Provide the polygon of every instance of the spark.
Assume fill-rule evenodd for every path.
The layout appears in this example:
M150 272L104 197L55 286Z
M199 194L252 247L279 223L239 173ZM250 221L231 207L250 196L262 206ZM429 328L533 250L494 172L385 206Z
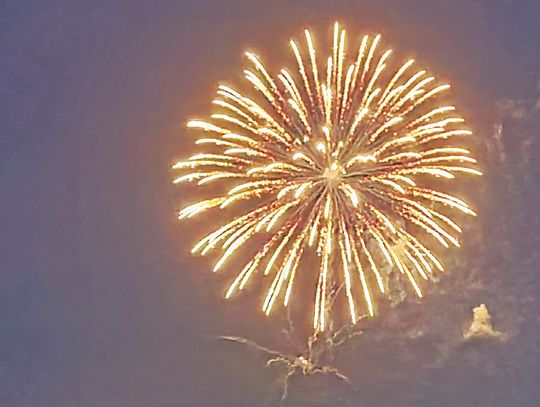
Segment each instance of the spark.
M440 83L425 70L414 68L418 62L408 58L402 65L391 63L392 51L383 49L381 36L363 36L355 57L349 58L345 30L336 22L333 32L332 49L328 58L318 56L313 35L306 29L304 41L290 40L296 70L279 69L274 75L253 52L245 53L251 68L244 70L246 80L255 90L242 92L225 85L220 85L213 106L218 110L207 120L189 120L187 126L202 134L196 142L207 150L173 166L174 170L190 172L175 177L174 183L221 184L227 192L192 204L179 212L179 219L190 218L210 210L229 210L230 220L199 241L192 251L204 255L212 251L221 251L213 271L224 269L239 252L247 253L246 244L255 238L260 244L231 283L226 293L228 299L259 275L268 283L262 310L268 316L280 301L287 307L294 299L298 284L293 284L299 274L309 274L312 280L312 324L314 332L324 332L335 311L326 301L328 287L335 284L344 286L345 305L352 324L360 314L375 316L377 299L390 295L387 288L390 272L395 271L409 283L412 292L422 298L424 286L435 271L445 270L438 256L442 249L460 244L457 238L461 231L456 216L460 213L474 216L475 212L466 201L445 191L464 176L481 175L470 152L459 141L471 136L455 106L439 102L451 85ZM317 258L320 266L314 269L302 266L307 258Z
M348 325L336 330L331 329L325 332L318 331L311 334L307 339L304 346L300 349L296 331L290 313L287 313L287 328L281 330L284 336L296 352L284 352L269 348L250 339L238 336L222 335L220 339L245 345L253 348L267 355L266 366L279 365L285 368L281 378L281 402L285 401L289 393L290 381L294 375L308 377L319 374L331 375L351 386L353 386L348 376L332 364L337 348L353 338L363 333L357 327ZM333 304L342 287L337 287L333 285L327 293L327 303ZM333 320L329 324L333 326ZM366 317L362 316L358 320Z
M288 396L290 380L296 373L305 376L310 376L318 374L330 374L351 385L349 378L336 367L319 363L318 358L313 349L313 344L318 339L314 336L309 338L308 347L305 353L299 354L289 354L280 352L261 345L254 341L242 337L234 336L222 336L221 339L250 346L271 356L267 361L265 365L270 366L276 364L285 366L286 370L281 380L282 388L281 401L284 401Z

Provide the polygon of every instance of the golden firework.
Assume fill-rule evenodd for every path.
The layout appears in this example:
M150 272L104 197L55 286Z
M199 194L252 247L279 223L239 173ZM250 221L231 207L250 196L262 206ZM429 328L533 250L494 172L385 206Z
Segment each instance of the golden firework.
M258 57L250 51L245 54L252 67L244 71L245 77L255 90L254 95L241 93L229 86L220 85L213 103L218 111L208 120L190 120L186 126L207 133L195 143L208 146L208 150L175 164L173 168L189 172L176 178L175 183L189 181L201 186L213 182L227 185L228 192L190 205L179 212L179 219L189 218L213 208L225 209L240 201L250 201L250 209L241 213L232 211L231 220L200 240L191 252L204 255L215 249L221 252L213 271L221 269L229 258L257 235L262 243L233 280L226 294L227 298L243 288L258 273L268 279L269 286L262 308L268 316L279 297L287 307L299 272L312 273L311 268L300 268L302 258L315 255L319 264L314 281L313 328L323 332L329 316L328 293L330 285L343 285L351 321L356 322L361 313L360 303L368 315L374 315L375 295L388 295L388 275L394 271L406 278L417 296L422 298L421 281L430 279L434 272L445 270L435 252L437 246L458 246L459 225L450 217L458 212L476 214L465 201L441 190L458 175L481 175L469 151L460 146L459 140L472 135L453 106L436 103L451 85L439 84L425 69L415 70L412 58L393 70L389 62L392 50L380 51L381 35L362 37L353 59L348 59L345 32L336 22L330 56L322 63L317 57L312 35L306 29L304 49L294 40L289 41L298 67L295 71L281 69L277 75L271 75Z

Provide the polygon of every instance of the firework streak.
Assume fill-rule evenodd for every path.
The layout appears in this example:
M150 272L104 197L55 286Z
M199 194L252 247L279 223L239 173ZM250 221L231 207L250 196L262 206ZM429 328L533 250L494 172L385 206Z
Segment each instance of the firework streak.
M179 219L190 218L211 209L225 209L240 201L249 201L252 209L242 212L231 210L231 220L200 240L191 252L204 255L215 249L221 252L213 271L223 268L227 260L256 235L262 243L235 277L225 295L228 299L257 275L266 277L270 283L262 308L268 316L279 301L287 306L292 296L296 275L314 272L313 329L323 332L329 320L328 291L332 284L340 284L352 323L362 314L374 315L375 297L389 295L388 282L390 272L401 274L418 297L422 297L422 283L444 268L436 253L439 247L460 246L456 236L462 231L452 216L461 213L476 215L465 201L440 190L458 176L480 174L468 149L460 147L460 141L472 135L453 106L437 103L451 85L439 83L425 70L416 70L412 59L393 69L390 64L391 50L381 51L381 36L364 36L355 47L352 60L346 53L346 33L336 22L330 56L323 63L316 54L313 37L307 29L303 43L290 42L297 67L294 72L283 69L276 75L270 74L256 54L245 52L251 67L243 72L254 89L251 95L221 84L213 102L217 112L211 115L211 120L190 120L187 125L202 134L196 143L208 149L173 166L183 172L174 182L194 182L200 186L212 183L226 184L229 192L190 205L179 212ZM301 268L301 262L308 256L317 256L319 268Z

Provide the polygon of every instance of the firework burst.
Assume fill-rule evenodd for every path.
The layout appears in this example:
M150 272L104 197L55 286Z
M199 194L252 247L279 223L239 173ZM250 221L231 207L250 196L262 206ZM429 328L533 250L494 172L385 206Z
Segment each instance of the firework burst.
M268 280L268 289L262 308L269 315L279 299L287 306L291 298L296 277L300 273L313 273L313 329L323 332L331 316L327 297L331 286L342 285L352 324L362 315L374 315L375 298L389 294L388 281L391 273L397 273L407 280L418 297L422 297L422 283L444 268L436 254L439 247L460 246L456 236L462 231L452 216L458 213L475 214L466 202L442 190L452 180L461 175L481 175L469 151L460 145L460 140L471 135L453 106L437 103L451 85L438 83L426 70L416 70L412 59L393 69L390 64L391 50L381 50L381 36L361 38L351 60L347 54L345 31L336 22L330 56L322 62L317 56L312 35L306 30L304 43L290 42L296 63L295 71L283 69L273 76L254 53L245 52L251 68L244 70L245 77L255 90L250 95L221 84L214 102L217 112L208 120L190 120L187 126L205 134L195 142L209 149L173 166L184 172L174 182L194 182L200 186L212 183L226 184L229 192L193 204L180 211L179 218L190 218L211 209L225 209L241 201L249 201L250 209L242 213L232 210L230 220L200 240L191 252L205 255L214 249L221 252L213 271L218 270L253 237L260 236L261 244L233 280L226 294L227 299L259 274ZM318 270L301 267L302 260L309 256L318 259Z

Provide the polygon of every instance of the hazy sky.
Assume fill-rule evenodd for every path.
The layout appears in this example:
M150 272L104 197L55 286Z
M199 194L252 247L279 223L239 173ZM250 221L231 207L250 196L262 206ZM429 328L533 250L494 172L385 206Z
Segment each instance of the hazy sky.
M219 79L235 81L244 67L241 52L247 48L258 49L270 66L278 67L288 54L287 40L310 25L321 38L337 18L353 33L382 31L388 43L423 62L438 75L455 83L454 95L478 137L478 151L486 176L472 198L482 215L468 226L463 249L447 262L452 272L431 289L424 303L407 302L385 313L338 353L336 362L356 385L351 389L330 378L294 379L289 406L450 407L535 407L540 405L540 366L539 191L540 71L540 3L536 0L396 0L392 1L342 0L52 1L0 1L0 335L0 406L234 407L276 405L278 369L264 369L265 357L251 350L215 340L217 333L244 335L271 344L278 343L278 322L266 320L243 298L225 304L221 297L225 278L210 274L208 262L189 257L190 225L175 222L175 211L191 198L171 184L170 163L187 154L193 136L182 129L186 118L209 113L209 102ZM472 307L486 301L497 327L509 335L507 342L461 343L461 332L470 319ZM495 137L495 126L502 123L501 138Z

